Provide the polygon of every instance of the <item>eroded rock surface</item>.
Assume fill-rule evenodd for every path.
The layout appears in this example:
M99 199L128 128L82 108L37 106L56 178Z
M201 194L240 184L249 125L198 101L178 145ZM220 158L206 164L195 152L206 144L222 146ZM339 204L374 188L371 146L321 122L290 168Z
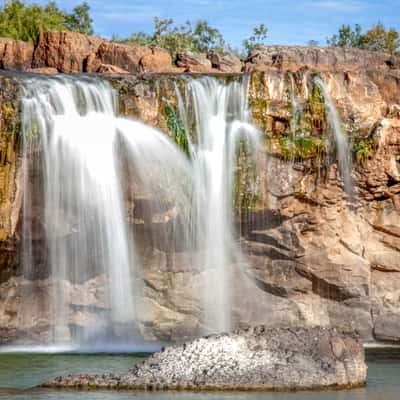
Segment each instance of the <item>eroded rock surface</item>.
M377 70L388 70L392 68L398 68L400 64L400 58L389 54L374 52L351 48L329 47L295 46L256 46L250 53L245 64L246 71L263 71L277 69L296 71L302 69L314 69L320 71L332 71Z
M216 335L198 339L179 346L169 347L132 368L127 374L119 376L109 375L98 376L82 375L57 378L41 386L54 388L99 389L208 390L301 390L329 388L345 388L358 387L365 384L367 368L364 359L364 351L361 342L354 338L331 329L314 328L270 329L261 326L226 334Z

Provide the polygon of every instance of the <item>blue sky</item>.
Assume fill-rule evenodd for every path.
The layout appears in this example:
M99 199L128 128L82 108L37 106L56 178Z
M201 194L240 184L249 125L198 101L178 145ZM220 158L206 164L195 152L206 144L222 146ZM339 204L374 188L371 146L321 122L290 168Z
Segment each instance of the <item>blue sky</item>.
M178 23L183 23L187 20L205 19L220 30L228 42L235 47L240 47L242 40L251 34L252 27L262 22L269 28L267 44L305 44L311 39L316 40L325 45L326 37L337 31L338 27L344 23L358 23L364 28L368 28L379 20L387 26L400 30L400 0L240 0L111 0L107 1L97 0L88 0L94 22L95 34L106 37L110 37L115 34L122 38L135 31L152 32L152 20L155 15L164 18L171 17ZM57 4L67 10L71 10L76 4L80 4L83 0L58 0ZM38 3L46 3L46 0L37 0Z

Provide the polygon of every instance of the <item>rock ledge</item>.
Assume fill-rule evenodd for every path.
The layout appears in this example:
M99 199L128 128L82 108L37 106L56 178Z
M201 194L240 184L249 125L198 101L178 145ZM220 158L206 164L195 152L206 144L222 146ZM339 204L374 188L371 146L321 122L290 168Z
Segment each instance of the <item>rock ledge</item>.
M360 340L332 329L318 328L269 328L260 326L227 334L215 335L194 340L183 345L173 346L154 354L141 364L137 365L124 375L118 376L112 374L102 375L83 375L60 377L41 385L48 388L103 389L156 390L262 390L269 391L335 389L358 387L365 385L367 369L364 358L364 351Z

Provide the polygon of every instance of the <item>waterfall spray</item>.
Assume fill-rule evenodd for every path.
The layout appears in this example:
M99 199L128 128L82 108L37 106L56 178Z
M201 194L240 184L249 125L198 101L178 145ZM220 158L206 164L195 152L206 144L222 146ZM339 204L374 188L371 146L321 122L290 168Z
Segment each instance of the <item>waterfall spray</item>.
M233 272L233 266L239 255L235 248L233 226L233 183L236 166L236 152L240 141L244 141L251 153L256 151L259 133L251 123L250 111L248 107L248 78L226 84L214 78L207 77L188 81L186 104L181 103L185 96L178 95L181 118L186 123L186 131L190 132L189 120L194 119L196 128L189 143L194 175L193 234L194 247L199 253L197 262L204 271L209 271L210 275L204 285L203 302L205 331L220 332L231 328L231 276ZM189 103L194 111L190 116Z
M24 82L23 115L25 193L23 231L23 260L25 276L35 280L38 267L33 249L37 224L32 218L39 208L43 210L43 238L47 252L42 262L47 270L51 288L48 302L50 331L47 344L55 345L88 346L97 342L134 344L137 339L137 300L140 296L140 267L132 231L128 225L120 173L121 143L126 147L128 165L135 164L136 178L140 177L141 192L155 194L154 179L143 179L151 164L153 174L162 170L164 179L157 178L160 186L173 180L170 174L182 176L188 173L185 157L163 134L139 122L116 117L116 98L109 84L98 80L62 78L35 78ZM168 196L185 197L178 191L182 187L176 184L177 190ZM160 198L163 192L157 190ZM169 202L176 203L173 197Z
M315 82L321 90L323 94L326 108L328 113L328 122L332 129L333 130L336 147L339 169L343 182L345 191L351 198L353 194L353 181L351 175L351 162L349 146L347 137L343 130L340 118L336 108L332 100L328 89L325 83L318 77L316 77Z

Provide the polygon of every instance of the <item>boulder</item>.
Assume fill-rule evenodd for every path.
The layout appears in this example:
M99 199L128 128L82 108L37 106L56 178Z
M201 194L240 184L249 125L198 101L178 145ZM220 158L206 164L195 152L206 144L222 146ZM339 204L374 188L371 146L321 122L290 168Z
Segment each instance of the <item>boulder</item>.
M213 72L211 61L208 59L206 54L194 53L189 51L185 51L187 52L177 53L177 59L176 64L177 66L185 69L185 72L189 72L202 73Z
M33 44L25 42L12 39L4 38L0 38L0 68L7 70L28 70L31 66L33 54L34 49Z
M100 64L95 72L98 73L118 74L127 74L130 72L126 70L110 64Z
M139 62L141 68L143 72L161 72L159 73L168 72L177 72L177 68L172 66L172 60L170 54L166 50L152 46L151 50L151 54L147 54L142 57Z
M97 50L100 45L105 40L98 37L88 36L75 32L54 31L52 32L45 32L40 34L38 44L34 52L32 67L34 68L51 67L56 68L59 72L66 73L81 73L86 71L86 66L87 58Z
M152 50L148 47L143 46L136 44L124 44L104 41L98 48L97 51L88 58L87 65L87 72L97 72L102 64L106 64L114 66L132 73L141 73L141 68L139 64L143 56L152 56Z
M400 63L399 57L384 53L351 48L327 47L299 46L256 46L250 53L245 63L245 71L264 71L274 69L278 69L295 71L303 69L314 69L318 71L331 71L378 70L385 70L397 68Z
M219 53L212 51L206 57L211 61L212 67L222 72L227 73L241 73L243 65L241 61L234 53L230 52Z
M260 390L271 391L294 390L310 390L328 388L349 388L363 386L366 380L367 369L364 358L364 350L361 342L351 336L338 332L333 329L315 328L270 329L261 326L224 334L214 335L194 340L179 346L172 346L153 355L141 364L137 365L126 374L121 376L109 375L97 376L85 375L60 377L45 383L43 387L57 388L118 389L193 390Z

